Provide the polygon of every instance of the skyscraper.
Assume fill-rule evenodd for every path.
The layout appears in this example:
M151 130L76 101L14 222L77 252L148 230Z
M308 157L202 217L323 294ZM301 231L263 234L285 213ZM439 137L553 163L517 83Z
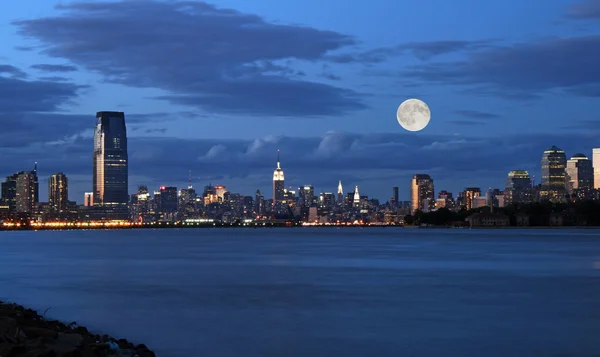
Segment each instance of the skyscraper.
M567 161L566 171L567 177L567 190L569 194L578 196L581 199L585 199L591 197L594 184L594 169L591 161L584 154L577 154Z
M34 212L39 201L39 184L37 174L37 163L36 163L33 171L19 172L16 181L16 212L30 213Z
M280 202L284 200L284 173L280 166L279 149L278 152L277 166L274 171L273 178L273 204Z
M566 185L567 181L566 176L566 156L564 151L554 146L544 152L541 162L542 172L542 185L540 195L542 199L546 199L557 202L562 201L566 192Z
M300 199L304 207L310 207L315 201L316 200L314 191L314 187L311 185L305 185L302 187L298 187L299 195Z
M509 172L506 182L504 194L504 205L518 204L523 203L530 203L532 200L532 182L529 173L524 170L514 170Z
M16 200L17 180L19 173L17 173L6 177L6 181L1 184L2 194L2 202L9 207L9 211L14 212L16 209Z
M594 148L592 151L592 157L594 173L594 188L600 190L600 148Z
M468 187L470 188L466 188L463 194L464 200L464 205L468 211L474 208L475 208L473 203L475 198L480 197L481 195L481 189L477 187Z
M344 194L341 180L339 180L337 192L337 200L338 204L339 204L343 203L344 199Z
M87 192L85 193L84 194L84 206L89 207L94 205L93 202L93 196L94 198L93 192Z
M358 207L360 204L360 196L358 186L355 186L355 188L353 198L353 203L354 207Z
M412 179L410 193L411 191L411 212L413 213L418 210L423 211L428 211L434 207L434 184L432 178L427 174L415 174Z
M128 218L128 156L125 117L123 112L98 112L96 116L96 122L94 138L93 169L93 180L94 206L102 208L106 219L120 219L124 220Z
M59 172L51 175L48 181L48 200L50 208L52 212L62 214L67 213L68 209L68 179L63 173Z
M398 206L399 198L399 188L397 187L393 187L393 194L392 198L393 202L392 206L395 208L399 207Z

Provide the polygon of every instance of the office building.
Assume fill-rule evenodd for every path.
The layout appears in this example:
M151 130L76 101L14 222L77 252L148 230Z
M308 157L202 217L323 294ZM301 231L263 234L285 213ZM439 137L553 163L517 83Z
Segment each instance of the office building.
M398 208L399 206L399 187L393 187L392 190L392 198L390 203L393 208Z
M39 201L39 184L37 174L37 162L33 171L22 172L18 173L16 184L16 211L23 213L31 213L35 212L37 204Z
M481 196L481 192L480 188L474 187L468 187L470 188L466 188L462 195L464 200L463 204L467 210L470 210L474 208L473 201L474 199Z
M60 214L64 214L68 212L68 179L63 173L59 172L54 174L49 177L48 184L48 201L51 212Z
M415 174L412 179L411 184L410 193L411 191L411 212L413 213L419 210L426 212L434 208L434 184L432 178L427 174Z
M355 186L355 189L353 195L353 206L355 207L359 207L360 205L360 196L358 186Z
M341 180L339 180L337 192L337 200L338 204L342 204L344 200L344 193Z
M7 206L9 211L12 212L16 211L16 202L17 180L19 173L17 173L6 177L5 182L1 183L2 197L3 205Z
M519 204L531 203L533 198L532 193L532 183L531 178L528 172L524 170L514 170L509 172L506 182L504 194L504 205Z
M90 207L94 205L93 203L93 199L94 195L93 192L88 192L84 193L84 206L86 207Z
M299 198L302 205L302 206L306 207L310 207L316 200L314 192L314 187L311 185L304 185L303 187L299 187L298 189L299 193Z
M101 209L105 219L123 220L128 219L128 158L126 129L124 112L98 112L96 116L96 123L94 137L93 172L93 180L94 206Z
M553 146L544 152L541 162L542 172L542 179L540 197L543 200L549 200L555 202L563 202L566 191L566 185L567 181L566 174L566 164L567 162L565 152L555 146Z
M592 151L592 157L594 173L594 188L598 190L600 190L600 148L594 148Z
M284 201L285 197L284 196L284 173L281 167L280 162L279 151L278 149L278 153L277 166L274 171L273 178L273 204Z
M594 185L594 170L592 161L582 154L577 154L567 161L566 171L567 177L567 192L574 198L584 199L591 198Z

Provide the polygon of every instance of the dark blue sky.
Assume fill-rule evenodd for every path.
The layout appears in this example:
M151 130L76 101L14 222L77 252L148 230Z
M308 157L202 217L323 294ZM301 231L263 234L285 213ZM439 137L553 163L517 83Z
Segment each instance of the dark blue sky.
M387 200L393 186L399 186L402 198L407 199L410 177L416 172L432 174L437 189L462 190L465 186L502 187L510 169L525 169L539 177L541 152L554 144L566 150L569 157L579 151L591 156L591 147L600 147L600 0L493 1L465 0L392 1L386 0L347 1L288 0L159 1L71 1L23 0L0 5L0 176L30 167L38 160L44 189L48 173L63 171L71 178L71 199L81 202L83 193L91 189L92 129L96 110L126 111L129 134L131 192L137 184L187 186L188 170L192 169L196 187L210 182L226 185L231 191L252 194L258 188L268 193L278 147L281 152L288 187L312 183L318 192L334 192L341 178L347 191L359 184L361 193ZM433 112L430 125L420 133L404 132L394 118L398 104L412 96L426 101Z

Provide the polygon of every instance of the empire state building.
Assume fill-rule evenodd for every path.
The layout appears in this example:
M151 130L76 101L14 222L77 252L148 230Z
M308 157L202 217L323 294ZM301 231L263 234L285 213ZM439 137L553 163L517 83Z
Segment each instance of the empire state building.
M279 151L278 149L278 154L277 167L274 171L273 178L273 203L284 201L284 173L280 166Z

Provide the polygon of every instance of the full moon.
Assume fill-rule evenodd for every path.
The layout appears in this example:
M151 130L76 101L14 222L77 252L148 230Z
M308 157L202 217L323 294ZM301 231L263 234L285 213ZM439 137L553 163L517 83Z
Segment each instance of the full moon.
M417 99L408 99L399 106L397 112L397 121L405 130L412 131L419 131L424 129L429 124L431 116L430 110L426 103Z

